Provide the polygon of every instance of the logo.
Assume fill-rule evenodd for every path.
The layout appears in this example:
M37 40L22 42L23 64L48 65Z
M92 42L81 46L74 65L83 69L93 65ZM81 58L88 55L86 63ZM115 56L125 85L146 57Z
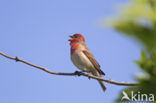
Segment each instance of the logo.
M123 95L121 99L121 101L125 100L130 101L142 101L153 102L154 100L154 94L142 94L139 90L136 94L136 91L135 94L132 90L129 95L124 91L123 90L122 95Z

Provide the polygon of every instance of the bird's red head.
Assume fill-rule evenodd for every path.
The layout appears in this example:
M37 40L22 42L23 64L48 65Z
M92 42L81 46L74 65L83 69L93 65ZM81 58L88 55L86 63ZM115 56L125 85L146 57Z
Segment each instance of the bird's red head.
M71 50L71 54L76 50L79 48L80 48L80 44L84 44L85 42L85 41L84 37L80 34L75 34L70 36L68 36L72 38L68 40L70 42Z
M85 40L83 36L84 35L79 34L75 34L70 36L68 36L72 38L67 41L70 41L70 43L77 42L85 42Z

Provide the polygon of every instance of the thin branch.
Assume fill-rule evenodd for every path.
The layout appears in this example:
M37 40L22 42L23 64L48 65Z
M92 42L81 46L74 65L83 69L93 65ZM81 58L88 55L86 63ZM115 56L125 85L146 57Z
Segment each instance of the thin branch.
M109 79L105 79L100 77L95 76L86 74L86 73L79 72L77 71L73 73L67 73L55 72L51 71L46 68L39 66L35 65L24 60L17 58L19 57L14 57L16 58L7 55L1 52L0 51L0 55L1 55L9 59L15 60L17 62L21 62L30 66L37 68L46 72L50 74L58 75L69 76L77 76L75 75L79 76L83 76L94 79L104 81L108 83L115 84L115 85L130 86L136 86L139 84L137 83L133 83L119 82Z

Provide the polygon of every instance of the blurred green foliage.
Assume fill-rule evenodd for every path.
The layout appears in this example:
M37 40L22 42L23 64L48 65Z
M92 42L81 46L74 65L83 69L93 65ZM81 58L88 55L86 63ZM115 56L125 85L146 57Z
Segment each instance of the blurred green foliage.
M140 67L140 69L145 72L143 76L137 75L136 78L137 82L138 80L139 85L135 87L127 87L126 89L122 90L125 91L128 95L130 98L132 91L140 95L136 95L139 96L142 94L154 94L155 96L155 103L156 103L156 0L132 0L131 2L122 8L120 16L114 20L113 20L112 24L113 28L114 28L122 33L131 37L135 38L135 40L142 44L143 48L140 60L134 62ZM121 102L121 99L123 95L123 94L121 91L121 94L117 102ZM146 98L143 99L146 100Z

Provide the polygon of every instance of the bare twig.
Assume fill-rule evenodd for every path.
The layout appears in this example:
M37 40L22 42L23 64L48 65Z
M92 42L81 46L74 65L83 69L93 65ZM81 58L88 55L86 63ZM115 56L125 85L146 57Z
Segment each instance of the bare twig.
M126 86L136 86L139 84L137 83L131 83L121 82L113 81L115 80L106 79L99 77L91 75L89 75L85 73L79 72L77 71L73 73L67 73L55 72L51 71L46 68L39 66L35 65L24 60L17 58L19 57L14 57L16 58L7 55L1 52L0 51L0 55L1 55L9 59L15 60L17 62L21 62L28 65L39 69L51 74L57 75L70 76L77 76L75 75L79 76L83 76L98 80L105 81L105 82L117 85Z

